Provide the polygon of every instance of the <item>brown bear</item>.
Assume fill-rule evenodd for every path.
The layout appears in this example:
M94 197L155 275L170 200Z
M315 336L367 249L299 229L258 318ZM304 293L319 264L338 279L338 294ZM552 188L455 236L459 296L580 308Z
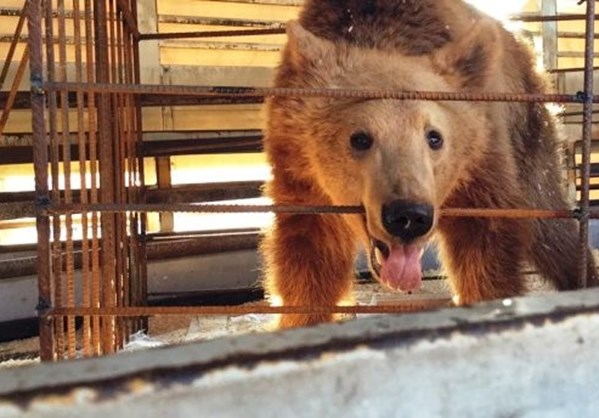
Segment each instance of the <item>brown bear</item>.
M266 290L284 306L334 306L351 296L354 259L360 244L370 250L372 273L390 289L409 291L421 286L420 259L424 245L434 236L453 292L460 304L519 295L526 291L522 271L529 262L558 289L578 289L578 238L576 221L493 218L439 218L440 208L532 208L561 209L569 207L561 187L556 123L542 103L408 101L375 99L275 97L268 102L264 144L274 176L266 191L276 204L303 205L363 205L366 215L314 215L278 214L262 246L266 264ZM535 69L535 60L529 48L495 21L459 0L307 0L299 22L289 22L287 42L274 86L298 88L381 89L428 91L548 93L548 83ZM280 327L293 327L333 320L332 314L290 314L281 316ZM588 280L591 285L598 285L594 263L589 256Z

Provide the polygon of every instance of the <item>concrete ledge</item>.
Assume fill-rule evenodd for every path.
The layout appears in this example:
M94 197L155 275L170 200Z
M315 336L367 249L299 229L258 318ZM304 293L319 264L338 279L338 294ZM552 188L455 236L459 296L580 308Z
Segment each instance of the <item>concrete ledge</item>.
M178 416L261 417L340 416L361 417L414 416L471 417L488 416L530 417L561 416L596 416L599 403L599 289L482 304L476 307L397 316L381 316L345 323L264 335L252 335L183 346L59 364L45 364L29 368L4 370L0 374L0 416L103 417L107 416L150 417Z

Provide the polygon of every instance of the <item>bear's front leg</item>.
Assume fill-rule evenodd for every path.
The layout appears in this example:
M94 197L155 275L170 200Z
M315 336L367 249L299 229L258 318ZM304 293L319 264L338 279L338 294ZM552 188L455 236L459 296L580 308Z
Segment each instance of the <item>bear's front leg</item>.
M467 305L481 301L514 297L522 294L526 290L522 272L522 261L527 251L529 224L525 221L512 220L446 219L440 223L441 238L440 243L441 256L456 302L461 305Z
M273 228L265 239L262 248L266 263L266 272L265 287L272 300L285 306L312 307L333 307L351 294L353 280L352 275L355 249L353 236L346 222L338 215L298 215L278 214ZM307 326L333 320L334 314L282 314L278 324L280 328Z

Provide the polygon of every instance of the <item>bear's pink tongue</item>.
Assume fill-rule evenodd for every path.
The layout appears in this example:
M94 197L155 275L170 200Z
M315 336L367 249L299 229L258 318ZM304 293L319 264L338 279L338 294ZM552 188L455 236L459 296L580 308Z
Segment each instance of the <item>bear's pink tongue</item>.
M383 282L395 290L408 291L419 290L422 280L421 265L420 267L421 250L416 246L398 246L392 250L386 260L382 263L381 278Z

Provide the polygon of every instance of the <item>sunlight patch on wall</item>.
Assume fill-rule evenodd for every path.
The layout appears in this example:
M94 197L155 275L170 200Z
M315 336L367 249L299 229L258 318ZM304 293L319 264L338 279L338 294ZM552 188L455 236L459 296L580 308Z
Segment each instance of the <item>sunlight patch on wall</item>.
M524 8L528 0L505 0L501 1L495 0L466 0L466 1L485 13L494 18L507 23L510 22L509 18L510 16L521 12Z

